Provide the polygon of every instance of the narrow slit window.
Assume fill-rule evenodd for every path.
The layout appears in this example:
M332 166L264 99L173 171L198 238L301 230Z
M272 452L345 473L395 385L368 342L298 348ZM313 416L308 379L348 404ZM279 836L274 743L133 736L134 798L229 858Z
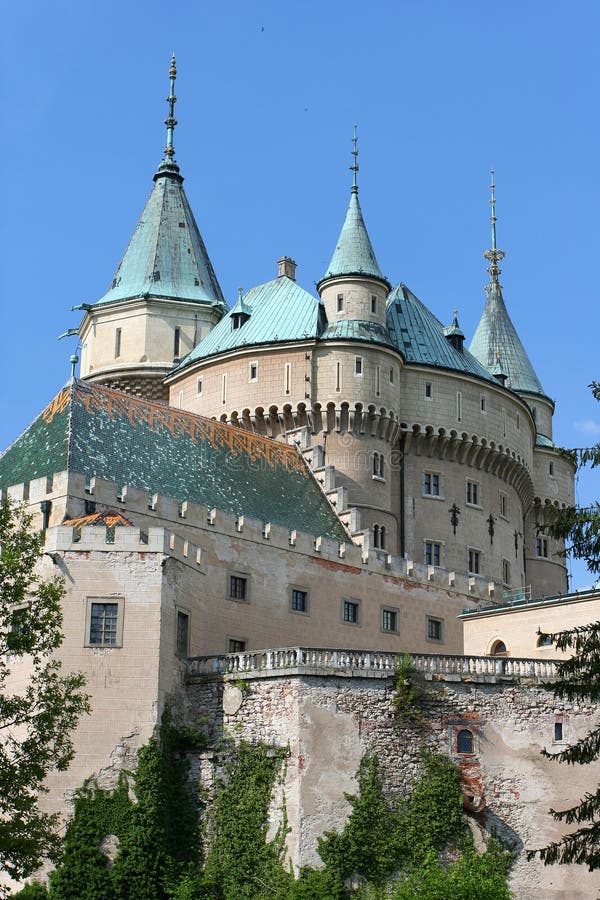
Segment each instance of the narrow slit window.
M286 395L289 395L291 392L291 366L290 362L285 364L284 385L284 390Z
M341 364L338 360L338 362L336 362L336 390L338 393L341 389Z
M458 422L462 421L462 392L457 392L456 397L456 418Z
M114 355L117 359L121 354L122 332L122 328L117 328L115 332L115 346Z
M227 374L223 374L222 377L222 403L224 404L226 403L227 387Z
M381 388L381 367L376 365L375 372L375 390L376 396L380 396Z
M180 327L175 327L174 332L173 354L174 358L179 358L180 354L181 340L181 331Z

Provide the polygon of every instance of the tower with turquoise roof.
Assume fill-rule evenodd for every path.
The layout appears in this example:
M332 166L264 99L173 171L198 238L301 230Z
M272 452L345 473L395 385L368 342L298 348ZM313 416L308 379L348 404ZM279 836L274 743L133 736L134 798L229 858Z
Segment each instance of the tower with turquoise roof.
M168 392L163 383L165 375L203 339L222 316L226 306L220 286L183 187L183 177L176 161L174 148L176 60L173 55L170 68L169 114L166 120L167 138L163 158L154 176L154 186L119 266L106 293L95 303L82 305L84 315L79 331L82 344L81 376L147 399L167 401Z

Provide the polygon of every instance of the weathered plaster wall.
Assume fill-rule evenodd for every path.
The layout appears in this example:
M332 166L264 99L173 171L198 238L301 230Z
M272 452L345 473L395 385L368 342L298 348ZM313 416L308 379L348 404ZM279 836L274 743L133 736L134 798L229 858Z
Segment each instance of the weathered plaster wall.
M474 798L472 806L483 810L473 815L478 828L484 832L497 832L510 842L518 854L512 877L512 890L523 900L598 897L600 877L580 867L543 867L538 861L527 862L522 849L542 846L561 832L546 810L572 804L600 779L600 765L569 769L541 757L541 749L558 750L566 744L554 741L554 722L562 722L565 741L572 741L585 734L596 717L591 707L569 708L540 683L443 681L427 683L428 695L424 703L425 719L423 725L398 725L393 704L393 679L282 673L276 677L246 676L249 690L243 692L231 683L225 687L223 723L234 738L290 746L285 789L290 828L289 852L295 866L319 863L315 840L325 829L340 829L349 809L343 793L356 789L354 777L364 752L375 752L381 761L387 794L393 799L406 793L419 768L419 746L423 744L450 755L462 769L466 796ZM456 736L459 728L469 728L475 737L473 754L456 753ZM214 690L208 695L206 683L190 684L191 711L201 699L199 692L211 697L214 711L218 698Z

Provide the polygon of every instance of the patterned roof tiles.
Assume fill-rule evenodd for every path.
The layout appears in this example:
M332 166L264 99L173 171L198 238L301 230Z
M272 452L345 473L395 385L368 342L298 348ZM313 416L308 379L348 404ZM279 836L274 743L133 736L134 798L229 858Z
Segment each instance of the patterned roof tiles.
M175 408L142 400L96 384L77 381L63 389L32 425L0 458L0 488L69 469L87 477L98 476L117 483L165 494L181 501L188 500L229 512L315 534L345 540L345 532L301 455L294 447Z
M357 187L352 189L349 205L339 238L330 263L321 281L334 277L344 275L364 275L374 277L389 285L382 273L378 263L367 231L359 201Z

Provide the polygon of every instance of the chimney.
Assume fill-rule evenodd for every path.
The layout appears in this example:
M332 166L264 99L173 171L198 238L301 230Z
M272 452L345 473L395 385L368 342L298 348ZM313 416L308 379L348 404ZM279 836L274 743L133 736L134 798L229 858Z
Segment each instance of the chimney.
M296 262L289 257L283 256L278 261L278 277L286 276L287 277L294 281L296 280L295 274L296 268Z

